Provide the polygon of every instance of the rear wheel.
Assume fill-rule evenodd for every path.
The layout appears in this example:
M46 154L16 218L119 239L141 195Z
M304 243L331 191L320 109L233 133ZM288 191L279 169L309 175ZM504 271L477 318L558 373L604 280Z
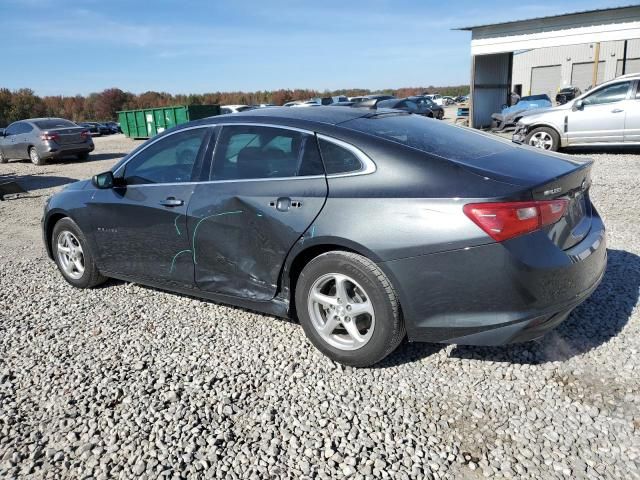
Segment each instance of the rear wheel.
M67 282L78 288L91 288L104 282L107 278L101 275L96 266L93 255L83 233L74 221L69 218L63 218L54 225L51 241L52 251L58 268Z
M365 257L354 253L336 251L322 254L308 263L299 276L296 287L296 308L300 322L307 336L316 348L333 360L346 365L364 367L377 363L394 350L406 335L396 294L387 278L377 265Z
M440 120L442 120L444 117L444 113L443 111L439 111L437 115L437 119Z
M8 161L8 159L0 149L0 164L7 163Z
M532 130L526 137L525 142L529 145L540 149L552 151L557 151L560 146L560 139L558 134L554 129L547 127L539 127Z
M45 161L41 158L35 147L31 147L29 150L29 157L31 161L34 165L44 165Z

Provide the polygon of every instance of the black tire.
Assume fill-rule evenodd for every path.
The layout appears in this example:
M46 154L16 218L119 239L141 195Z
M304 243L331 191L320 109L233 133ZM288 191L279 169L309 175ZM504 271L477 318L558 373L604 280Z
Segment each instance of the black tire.
M34 147L30 147L28 153L29 153L29 157L31 161L34 165L41 166L45 164L46 162L41 157L38 153L36 148Z
M78 154L77 157L80 161L86 161L88 160L90 155L89 152L85 152Z
M54 226L50 240L53 256L60 272L67 282L73 286L79 288L92 288L105 282L108 278L101 275L95 263L93 255L82 231L72 219L65 217L57 222ZM58 238L65 231L71 232L79 242L83 252L84 260L84 272L80 278L73 278L69 276L62 266L58 250Z
M439 111L437 117L438 120L442 120L444 117L444 113L443 111Z
M351 252L333 251L321 255L310 261L301 272L296 285L295 299L298 318L308 338L315 347L328 357L335 361L345 365L357 367L367 367L379 362L396 349L405 336L405 328L401 315L399 302L396 294L388 279L375 263L363 256ZM373 306L375 317L375 323L371 337L364 345L354 350L344 350L331 345L321 336L312 321L308 303L310 291L316 281L326 275L331 273L349 276L361 285Z
M3 164L8 162L8 159L0 149L0 164Z
M552 151L558 151L560 147L560 138L558 133L553 128L547 127L539 127L534 129L528 133L525 139L525 143L528 145L545 150ZM541 142L538 142L535 140L538 136L547 134L551 139L551 143L547 147L546 145L543 147Z

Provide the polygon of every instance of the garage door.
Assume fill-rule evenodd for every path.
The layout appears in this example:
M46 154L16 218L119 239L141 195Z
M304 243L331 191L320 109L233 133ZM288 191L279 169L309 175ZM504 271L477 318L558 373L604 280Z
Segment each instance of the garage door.
M625 73L627 74L640 72L640 58L635 58L631 59L626 59L626 66ZM623 61L618 59L616 67L616 77L622 75L622 65Z
M594 62L586 62L584 63L575 63L572 65L571 86L577 86L584 93L589 87L592 87L593 73ZM605 66L605 61L600 61L598 65L597 84L601 84L604 80Z
M547 94L551 100L554 100L558 89L561 83L561 66L558 65L551 66L533 67L531 74L531 95Z

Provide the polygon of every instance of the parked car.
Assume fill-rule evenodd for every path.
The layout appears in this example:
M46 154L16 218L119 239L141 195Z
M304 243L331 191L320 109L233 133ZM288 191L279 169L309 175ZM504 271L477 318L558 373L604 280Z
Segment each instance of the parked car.
M98 136L107 135L112 133L110 128L102 123L96 122L81 122L76 125L82 126L87 129L92 136Z
M444 102L442 95L439 94L435 94L423 93L422 96L430 99L435 103L440 106L443 106L443 102Z
M106 171L54 194L46 204L42 225L46 249L67 282L79 288L94 287L110 276L284 317L296 314L309 340L328 357L348 365L365 366L378 362L398 346L406 334L410 341L495 345L538 338L565 319L599 284L606 266L605 228L589 197L591 161L534 151L489 135L399 112L337 107L258 109L227 117L217 116L181 125L151 139Z
M635 95L640 83L640 74L636 73L619 77L595 87L563 105L525 113L518 122L512 138L515 142L524 143L542 149L555 151L563 147L593 145L638 145L640 141L640 102Z
M356 102L350 101L343 101L339 102L335 102L329 106L332 106L330 107L339 106L352 106L356 104Z
M43 165L49 160L67 156L75 155L81 160L87 160L90 152L94 150L94 145L88 130L72 122L59 118L33 118L12 123L0 134L0 163L5 163L10 159L29 159L36 165Z
M462 96L458 96L454 99L456 103L464 103L468 102L469 98L469 95L460 95Z
M433 113L433 117L442 120L444 117L444 107L440 106L433 102L430 98L419 96L413 96L407 98L419 106L431 110Z
M366 100L368 98L365 96L355 96L351 97L348 97L348 101L350 101L356 103Z
M222 105L221 108L221 114L226 114L237 113L248 110L252 109L253 107L249 105Z
M86 122L78 122L77 125L87 130L91 136L97 136L101 135L97 125L98 124Z
M300 101L290 101L292 102L287 102L282 105L284 107L292 107L297 105L301 103Z
M558 104L564 104L571 100L575 99L581 92L579 88L571 86L567 86L560 89L556 95L555 99Z
M523 97L514 105L510 106L504 105L501 113L496 113L492 114L492 129L495 130L502 131L508 128L513 128L523 115L527 112L538 109L551 107L552 103L549 97L545 93L540 95L534 95Z
M333 97L315 97L310 99L303 103L315 103L319 105L329 105L335 102ZM348 98L344 97L346 101L347 99Z
M455 101L453 97L449 96L443 96L443 105L447 106L452 105L456 102Z
M405 111L411 113L433 118L435 113L424 104L418 104L408 98L403 98L401 99L391 99L378 101L375 108L385 108Z
M293 107L319 107L324 105L314 100L306 100L308 101L297 102L290 106Z
M386 94L370 94L372 95L368 95L367 94L366 99L372 100L370 99L379 100L387 100L396 98L395 96Z
M104 125L109 128L110 132L110 133L114 134L118 133L122 133L122 131L119 123L112 121L106 121L108 122L103 122Z

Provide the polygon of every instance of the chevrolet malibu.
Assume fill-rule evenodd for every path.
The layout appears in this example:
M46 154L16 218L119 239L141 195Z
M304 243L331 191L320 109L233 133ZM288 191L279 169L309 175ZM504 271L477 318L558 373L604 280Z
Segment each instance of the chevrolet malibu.
M591 162L513 144L478 132L399 111L337 107L313 109L271 108L199 120L164 132L127 155L109 171L70 185L47 201L41 226L47 251L68 283L80 288L91 288L112 277L283 317L297 317L311 343L331 359L349 365L366 367L382 360L404 340L480 345L498 345L538 338L561 322L596 289L606 267L605 226L589 198Z

